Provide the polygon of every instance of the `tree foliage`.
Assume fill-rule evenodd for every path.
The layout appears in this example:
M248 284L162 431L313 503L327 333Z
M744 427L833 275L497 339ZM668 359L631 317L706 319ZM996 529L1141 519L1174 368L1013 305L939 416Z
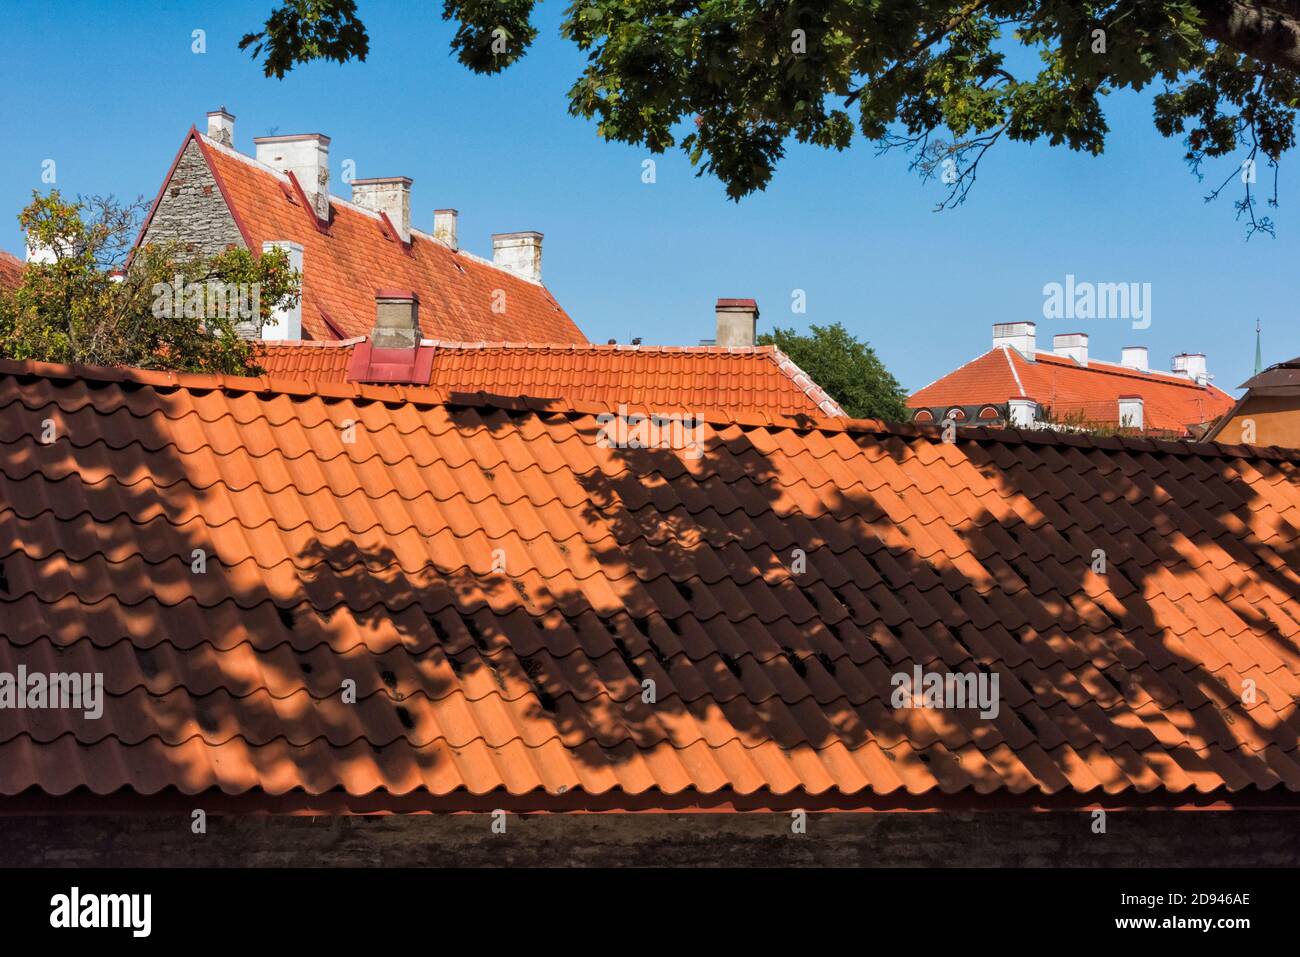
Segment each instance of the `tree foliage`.
M937 177L946 188L940 207L965 201L982 157L999 139L1036 140L1099 155L1108 130L1101 103L1110 91L1160 85L1153 122L1163 135L1185 137L1188 161L1199 175L1202 161L1241 152L1251 164L1239 210L1255 229L1272 230L1269 220L1255 216L1255 167L1271 168L1294 143L1295 111L1300 102L1300 0L804 0L798 4L765 0L572 0L560 30L587 55L587 65L569 91L570 112L596 121L600 136L659 152L680 147L701 172L717 175L733 200L766 187L791 140L843 151L859 134L882 150L903 149L924 178ZM282 77L297 64L316 59L366 58L369 38L351 0L284 0L260 31L242 39L270 76ZM442 17L458 26L451 45L460 62L478 73L497 73L522 58L538 33L532 22L535 0L444 0Z
M294 303L299 280L283 251L275 250L256 257L244 249L231 249L213 257L196 256L179 243L149 244L132 251L145 205L98 197L66 201L57 190L43 196L37 193L18 218L32 248L45 251L44 261L29 262L17 290L0 292L0 355L18 359L207 372L245 373L254 370L250 343L236 333L240 322L251 322L258 330L275 309ZM247 313L240 314L226 290L246 290Z
M839 322L829 326L810 325L810 334L799 334L793 329L777 328L758 337L758 344L776 346L840 404L847 415L858 418L876 418L891 421L905 421L908 417L905 402L906 394L869 345L854 338Z

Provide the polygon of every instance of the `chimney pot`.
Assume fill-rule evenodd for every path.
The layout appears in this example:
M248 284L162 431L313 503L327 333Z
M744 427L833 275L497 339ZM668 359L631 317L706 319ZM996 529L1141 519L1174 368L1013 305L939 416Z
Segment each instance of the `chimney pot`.
M1141 346L1124 346L1121 352L1121 366L1143 372L1149 372L1148 351L1147 347Z
M458 211L454 209L437 209L434 214L434 238L444 243L454 251L458 249Z
M207 133L208 137L228 147L233 147L235 115L229 113L223 105L218 110L207 113Z
M421 335L418 314L419 299L415 291L403 290L381 289L376 291L376 321L371 333L370 342L374 349L415 349L420 345Z
M316 133L279 136L255 137L256 160L283 173L293 173L319 219L329 220L329 137Z
M497 266L529 280L540 283L541 277L543 233L534 231L523 231L519 232L492 234L493 252L493 263Z
M1144 402L1142 397L1137 395L1121 395L1118 400L1119 424L1121 428L1128 428L1140 431L1144 428Z
M410 242L410 203L412 178L399 176L359 179L352 180L352 202L356 205L369 210L387 215L403 242Z
M1053 336L1053 352L1058 356L1074 360L1079 366L1088 367L1088 334L1072 333L1070 334L1058 334Z
M752 347L756 339L756 328L759 312L755 299L719 298L715 306L716 330L716 342L718 346L731 347L735 346Z
M1036 354L1036 324L1030 320L1021 322L1001 323L993 325L993 348L1007 347L1016 349L1025 358L1030 361L1034 361Z

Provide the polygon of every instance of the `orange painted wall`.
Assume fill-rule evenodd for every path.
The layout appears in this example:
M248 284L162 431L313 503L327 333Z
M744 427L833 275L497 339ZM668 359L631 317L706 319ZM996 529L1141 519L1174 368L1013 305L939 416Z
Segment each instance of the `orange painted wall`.
M1230 444L1243 443L1242 431L1245 420L1254 420L1255 426L1254 445L1300 448L1300 396L1256 396L1247 399L1233 417L1216 437L1217 441Z

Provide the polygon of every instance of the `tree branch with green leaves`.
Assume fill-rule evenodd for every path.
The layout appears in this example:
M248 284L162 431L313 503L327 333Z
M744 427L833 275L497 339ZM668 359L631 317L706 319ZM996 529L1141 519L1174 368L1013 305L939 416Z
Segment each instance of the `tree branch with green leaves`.
M661 152L681 148L701 174L714 174L735 201L768 186L791 141L844 151L860 136L884 151L912 152L912 168L948 187L938 207L958 205L969 196L980 161L998 141L1040 142L1093 154L1102 154L1109 131L1101 104L1112 91L1160 86L1153 123L1163 135L1185 137L1188 162L1197 173L1202 161L1242 152L1272 168L1294 144L1295 113L1300 103L1300 0L808 0L799 4L751 0L571 0L560 32L586 54L587 65L568 91L570 113L594 121L600 137ZM352 0L286 0L240 45L259 57L268 76L284 77L295 65L317 59L366 59L369 39ZM534 0L444 0L442 16L457 25L451 49L474 72L494 74L519 61L536 38ZM1237 210L1251 218L1252 230L1272 228L1257 218L1250 188Z
M43 197L38 192L18 217L30 247L42 253L24 268L19 288L0 291L0 355L10 358L66 363L242 374L257 373L251 342L239 334L241 324L258 333L275 311L297 301L300 279L282 249L256 255L238 247L205 258L181 243L133 245L148 205L141 200L123 203L106 196L66 201L56 189ZM229 289L248 293L240 301L247 311L234 309Z

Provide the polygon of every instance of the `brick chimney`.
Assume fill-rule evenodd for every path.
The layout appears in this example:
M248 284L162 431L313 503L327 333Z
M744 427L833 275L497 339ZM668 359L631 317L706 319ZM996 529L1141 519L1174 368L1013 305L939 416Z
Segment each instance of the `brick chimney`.
M993 325L993 348L1006 347L1014 348L1030 361L1034 361L1036 356L1036 324L1031 321L1000 323Z
M255 137L254 142L257 161L285 173L292 172L312 205L319 219L329 220L329 137L316 133L279 136Z
M716 336L715 341L718 346L730 347L734 346L751 347L755 344L757 322L759 313L755 299L719 298L715 304Z
M519 232L492 234L493 264L534 282L541 282L542 252L543 233L534 231L523 231Z
M421 335L418 314L419 300L415 291L382 289L376 292L376 321L370 336L370 344L375 349L415 349L420 345Z
M207 133L208 137L228 147L233 147L234 139L234 125L236 117L229 113L223 105L218 110L207 113Z
M434 238L448 246L453 250L458 250L458 211L454 209L437 209L434 214Z
M380 177L352 180L352 202L358 206L387 216L403 242L409 242L411 225L410 206L412 179L408 177Z

